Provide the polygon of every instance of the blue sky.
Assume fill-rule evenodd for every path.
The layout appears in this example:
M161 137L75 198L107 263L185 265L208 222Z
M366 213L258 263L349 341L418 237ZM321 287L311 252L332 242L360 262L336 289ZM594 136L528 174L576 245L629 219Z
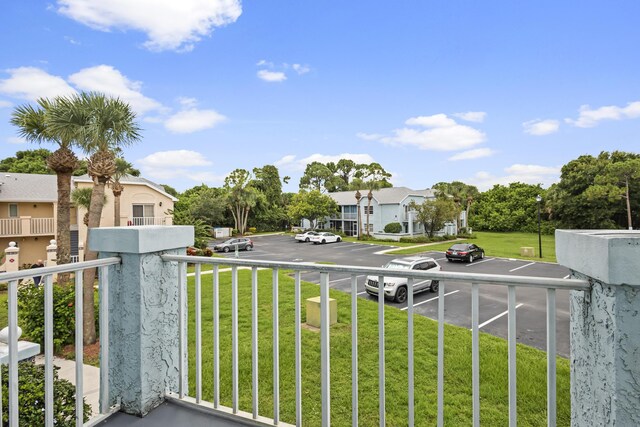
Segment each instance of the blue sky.
M295 192L305 164L313 160L328 161L348 157L360 162L377 161L393 174L393 183L421 190L441 181L462 180L483 189L514 181L548 185L558 180L560 167L580 155L616 150L640 152L640 26L640 3L636 1L538 1L534 2L490 1L359 1L113 0L109 1L63 0L47 2L3 2L0 12L0 159L34 146L21 140L8 121L13 107L43 97L94 89L118 96L132 104L144 130L141 142L125 149L125 157L143 171L145 177L183 190L201 183L218 186L231 170L277 164L281 174L293 177L286 189Z

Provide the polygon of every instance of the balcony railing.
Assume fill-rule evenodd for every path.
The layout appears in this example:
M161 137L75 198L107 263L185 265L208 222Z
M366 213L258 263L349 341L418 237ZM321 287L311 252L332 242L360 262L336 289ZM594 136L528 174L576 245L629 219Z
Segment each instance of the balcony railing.
M141 226L166 225L170 224L169 217L133 217L128 221L128 225L133 226Z
M359 390L358 372L359 368L357 311L358 303L357 276L376 275L380 284L378 303L378 402L380 426L386 426L386 390L385 332L384 275L389 273L388 269L350 266L335 266L300 263L163 255L164 261L178 261L183 271L188 263L195 263L195 326L196 354L195 359L196 379L195 396L189 396L185 381L181 383L175 399L203 404L202 389L203 385L201 265L213 264L213 363L214 367L212 408L237 414L241 412L239 405L239 361L238 351L239 335L238 308L239 268L251 268L251 343L252 389L243 391L252 395L252 420L261 419L258 404L260 397L258 387L258 353L265 349L258 349L258 269L272 269L272 314L273 332L272 349L273 391L269 390L273 404L273 421L276 426L281 419L279 390L280 376L279 355L281 351L279 336L279 311L278 270L290 270L294 271L295 315L295 351L296 425L301 425L304 416L302 409L301 272L314 272L320 274L321 322L321 390L322 426L329 426L331 417L331 396L330 377L331 365L329 323L329 284L331 274L347 274L351 281L352 426L359 425L358 401L362 394L370 395L374 390ZM472 381L473 423L477 426L480 420L479 329L479 291L483 285L500 285L508 288L508 333L509 423L514 426L517 420L516 401L516 288L521 287L536 287L546 289L547 297L547 409L549 425L556 425L556 290L586 290L590 287L586 281L552 278L414 271L393 271L393 276L407 278L409 288L416 282L429 279L440 280L438 299L438 321L437 424L442 427L444 419L444 320L446 281L451 280L468 284L472 292ZM231 265L232 367L232 408L225 408L220 403L220 371L218 366L221 352L218 326L220 321L219 294L220 286L219 269L221 265ZM407 422L411 427L415 420L415 389L414 378L415 366L413 293L408 291L408 388L407 393L408 403ZM187 364L183 357L179 364L182 379L187 377ZM180 337L180 345L183 350L187 344L187 332L185 327Z
M75 277L75 360L76 364L75 375L75 402L76 426L93 426L105 419L108 415L118 410L119 406L109 407L108 370L109 339L101 340L100 351L100 401L99 416L84 425L83 372L83 331L82 327L83 309L83 271L92 268L98 268L99 272L98 278L100 306L99 311L100 332L102 337L109 336L108 267L120 263L121 259L117 257L112 257L94 261L39 268L38 273L42 279L41 283L44 287L44 350L45 382L44 417L46 426L54 426L54 367L53 363L54 337L53 320L54 316L53 285L55 275L61 273L72 273ZM18 426L20 417L18 387L20 379L18 373L18 289L21 281L30 279L33 275L33 270L23 270L18 272L0 273L0 283L8 283L8 384L8 418L10 426Z
M0 236L30 236L51 235L55 235L55 229L54 218L39 218L24 217L20 218L8 218L0 219Z

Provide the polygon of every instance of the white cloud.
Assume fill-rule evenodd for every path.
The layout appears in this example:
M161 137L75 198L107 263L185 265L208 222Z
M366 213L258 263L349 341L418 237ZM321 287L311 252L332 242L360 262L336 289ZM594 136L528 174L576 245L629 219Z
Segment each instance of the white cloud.
M591 109L589 105L582 105L579 110L579 117L575 120L567 118L565 121L570 124L577 127L586 128L593 127L599 124L600 121L609 120L616 120L640 118L640 101L637 101L628 103L626 107L612 106L605 106L595 109Z
M266 60L265 59L261 59L255 64L258 66L263 66L267 67L272 68L274 67L274 63Z
M306 65L297 64L293 64L292 67L299 75L302 75L307 73L311 71L310 67Z
M73 38L69 36L64 36L64 39L70 43L70 44L75 45L81 45L81 43Z
M449 151L468 149L485 141L486 137L484 133L472 127L459 124L453 119L441 113L429 116L419 116L410 118L405 121L405 125L420 127L425 129L406 127L393 130L391 135L384 136L376 134L358 133L358 137L365 140L376 140L389 145L403 145L414 146L422 150Z
M190 168L197 167L209 166L213 163L208 160L199 152L190 150L173 150L169 151L162 151L153 153L137 161L141 168L145 176L149 176L156 179L167 179L195 174Z
M539 136L551 134L557 132L559 129L560 123L556 120L547 119L547 120L536 119L529 121L523 123L524 132L528 134L533 135Z
M519 182L536 185L541 184L546 187L558 181L561 173L561 167L551 167L536 165L515 164L504 169L506 175L500 176L496 176L484 171L479 172L465 181L477 186L480 191L485 191L497 184L506 186L514 182Z
M463 112L459 113L456 113L452 115L463 120L477 123L481 123L484 122L487 113L485 112Z
M21 67L7 70L10 77L0 81L0 93L14 98L25 99L30 101L34 101L41 97L51 97L74 94L75 90L61 77L49 74L43 70L35 67Z
M329 162L337 163L341 159L348 159L352 160L356 163L363 163L368 164L376 161L368 154L357 154L345 153L337 155L325 155L317 153L304 158L296 160L296 155L287 155L275 162L275 165L284 169L295 171L304 171L308 164L314 162L319 162L325 164Z
M148 40L143 44L147 49L158 51L166 50L191 51L195 43L212 33L215 28L235 22L242 13L240 0L138 0L134 1L124 0L97 1L89 0L58 0L58 12L89 27L104 31L115 29L127 30L132 29L146 33Z
M259 70L257 73L258 78L268 82L281 82L287 79L287 78L284 72L280 72L265 70Z
M154 110L163 110L164 108L159 102L143 95L141 91L142 83L137 81L130 80L118 70L111 66L107 65L101 65L83 69L69 76L69 81L80 90L85 91L95 91L118 97L130 104L135 111L141 114Z
M197 172L195 173L187 173L187 178L200 183L204 183L210 185L219 185L223 184L226 177L225 175L217 175L213 173L209 172Z
M449 161L467 160L488 157L494 154L494 151L489 148L479 148L458 153L448 158Z
M181 111L169 117L164 124L165 128L174 133L191 133L211 128L226 120L226 117L213 110L206 110L191 109L187 110Z
M20 137L8 137L6 140L7 143L12 144L24 144L28 141L24 138Z
M186 97L180 97L179 96L178 101L183 107L188 108L194 108L196 107L198 103L196 98Z
M7 101L0 100L0 108L7 108L12 106L13 104L11 102Z

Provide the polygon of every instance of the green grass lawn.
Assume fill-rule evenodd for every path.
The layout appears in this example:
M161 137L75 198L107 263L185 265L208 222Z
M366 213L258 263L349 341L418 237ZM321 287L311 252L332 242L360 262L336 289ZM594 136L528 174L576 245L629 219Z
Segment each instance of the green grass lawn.
M470 425L472 420L471 371L471 333L466 329L445 324L445 425ZM385 308L386 390L387 425L407 425L407 313L389 306ZM338 324L331 328L331 402L333 426L351 425L351 324L350 295L332 290L330 296L338 300ZM495 426L508 425L508 394L507 341L482 333L480 338L481 388L481 424ZM359 298L358 307L360 425L378 425L378 348L377 303ZM415 394L416 425L434 425L436 421L437 389L437 323L425 317L415 316ZM518 392L518 419L520 425L546 425L546 353L529 347L517 345ZM293 279L281 272L279 276L280 352L280 408L282 421L295 423L294 295ZM259 406L261 415L272 418L272 302L271 271L259 271ZM320 378L320 338L318 333L302 329L303 425L319 425L321 417ZM239 271L239 353L240 409L251 412L251 318L250 271ZM221 273L220 278L220 342L221 403L231 407L231 310L230 273ZM211 276L203 276L203 374L203 391L205 400L212 400L212 378L213 372ZM570 425L569 361L558 357L558 425ZM190 394L195 396L195 322L194 279L189 277L189 376ZM318 285L302 283L302 299L319 295ZM304 322L305 314L303 302L302 317Z
M538 258L538 237L537 233L519 233L475 232L477 238L469 240L484 249L486 256L525 259L529 259L535 261L557 262L555 255L555 235L542 235L542 245L543 259ZM444 251L450 247L453 243L449 242L439 244L407 249L399 249L388 253L392 255L407 255L430 251ZM534 247L536 256L532 258L528 258L520 256L520 247L525 246Z

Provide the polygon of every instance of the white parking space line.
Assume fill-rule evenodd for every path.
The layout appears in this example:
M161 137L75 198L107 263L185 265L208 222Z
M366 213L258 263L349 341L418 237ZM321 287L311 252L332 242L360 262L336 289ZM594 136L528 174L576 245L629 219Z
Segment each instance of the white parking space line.
M509 270L509 272L511 272L527 267L535 264L535 262L530 262L530 263L517 267L513 269Z
M364 247L358 247L354 249L348 249L350 253L351 252L366 250L371 250L376 248L372 248L372 245L367 245Z
M445 257L441 258L434 259L437 261L442 261L448 259Z
M476 265L487 262L494 260L496 258L488 258L490 259L486 259L479 261L471 263L468 263L465 267L475 266Z
M433 301L438 299L440 297L436 297L423 301L422 301L413 305L414 308L420 305ZM459 292L459 290L455 290L448 293L445 293L444 296L446 296L454 294L458 292ZM409 307L405 307L400 310L407 310L408 308Z
M572 276L570 275L571 274L567 275L564 277L562 278L564 279L568 279Z
M366 293L368 292L364 291L362 292L358 292L357 295L361 295Z
M484 322L478 326L479 329L485 326L502 317L508 314L508 310ZM516 305L515 309L517 309L524 305L525 304L521 303L517 305ZM472 328L469 329L472 330Z
M334 283L351 279L351 276L343 278L340 279L332 280L328 282L329 284ZM366 276L364 275L359 275L354 277L356 277L356 279Z

